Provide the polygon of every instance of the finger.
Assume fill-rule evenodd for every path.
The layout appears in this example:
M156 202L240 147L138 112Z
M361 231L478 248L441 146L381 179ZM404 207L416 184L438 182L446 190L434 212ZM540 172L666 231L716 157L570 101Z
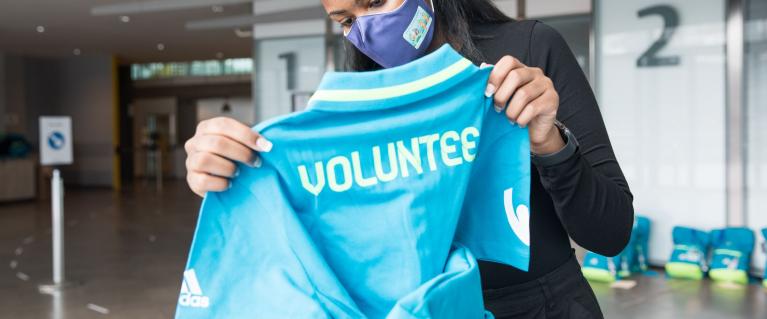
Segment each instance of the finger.
M496 93L497 90L510 72L517 68L523 67L524 65L516 59L510 56L503 56L496 64L491 72L485 94L488 98L489 97Z
M542 96L528 104L523 111L519 116L516 121L518 125L522 127L526 127L530 123L536 118L542 114L546 113L557 103L556 96L553 91L546 91Z
M192 191L197 195L201 197L205 197L205 191L195 184L196 179L195 179L194 175L200 173L196 173L189 171L187 171L187 173L186 177L187 183Z
M197 129L197 134L201 135L205 135L209 134L226 136L233 140L238 142L254 150L261 152L269 152L272 148L272 143L255 132L243 124L230 118L221 117L200 122Z
M203 173L195 172L189 172L187 176L187 180L192 190L197 194L204 197L205 193L210 192L218 192L226 190L229 188L229 180L225 178L221 177L214 176Z
M534 100L534 102L527 105L521 113L515 122L521 127L524 128L540 113L540 108L538 104Z
M518 118L519 116L529 103L537 99L543 95L547 87L545 81L540 81L534 80L519 88L514 92L506 112L507 117L511 120L518 123Z
M225 136L219 135L203 135L194 138L195 152L211 153L233 161L241 162L252 166L257 156L253 151L253 150Z
M528 68L519 68L509 72L495 94L494 100L496 107L505 108L512 97L512 95L516 95L518 88L522 87L528 83L535 79L535 73Z
M196 135L194 136L185 142L184 146L185 152L186 150L187 155L189 155L195 152L194 142L195 138L199 135Z
M234 177L237 168L234 163L224 158L211 153L203 152L196 152L188 157L186 164L188 170L223 177Z

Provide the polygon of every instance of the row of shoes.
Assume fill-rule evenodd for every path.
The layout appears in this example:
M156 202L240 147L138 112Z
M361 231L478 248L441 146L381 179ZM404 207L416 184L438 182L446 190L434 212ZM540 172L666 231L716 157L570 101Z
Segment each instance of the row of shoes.
M678 226L673 229L673 238L674 244L671 257L665 267L667 275L672 278L700 280L707 275L714 281L735 283L744 285L749 283L749 273L752 253L755 245L756 237L753 230L743 227L733 227L713 230L709 232L703 230L687 227ZM767 227L761 231L767 239ZM763 280L763 285L767 288L767 280Z
M688 227L678 226L673 229L673 248L670 259L665 266L666 273L670 278L699 280L707 276L716 281L748 285L752 251L756 241L754 231L744 227L733 227L711 230L710 232ZM646 217L636 216L630 241L626 248L615 257L608 257L587 251L583 265L584 276L590 281L603 282L613 282L647 270L648 246L651 222ZM762 283L767 288L767 272ZM767 227L761 232L767 240ZM767 253L767 247L763 243L763 248Z

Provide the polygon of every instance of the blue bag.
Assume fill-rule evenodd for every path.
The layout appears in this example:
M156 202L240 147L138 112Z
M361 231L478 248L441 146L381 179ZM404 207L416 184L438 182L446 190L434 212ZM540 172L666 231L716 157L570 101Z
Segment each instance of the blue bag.
M692 228L680 226L675 226L672 232L672 237L674 245L670 259L665 266L666 272L670 278L685 279L693 279L698 280L702 279L707 270L706 258L709 244L709 234L704 231Z
M755 236L752 230L743 227L732 228L728 228L713 230L711 234L712 255L711 259L709 275L714 281L736 283L745 285L748 284L748 272L750 268L751 256L755 243Z

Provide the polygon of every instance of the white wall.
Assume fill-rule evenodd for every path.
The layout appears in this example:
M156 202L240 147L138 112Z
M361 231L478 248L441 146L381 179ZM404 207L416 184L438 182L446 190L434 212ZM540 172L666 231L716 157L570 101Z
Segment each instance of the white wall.
M256 98L257 121L261 121L292 112L292 92L315 92L324 73L325 65L324 38L319 36L312 37L260 40L257 45L255 55L257 87L253 94ZM296 89L290 92L286 87L288 74L285 60L278 58L279 54L293 52L297 54L296 77Z
M5 60L5 75L6 79L5 92L5 129L10 132L23 134L33 129L27 127L27 112L26 99L27 93L26 84L28 76L25 71L25 59L17 56L6 55Z
M590 13L591 11L591 0L527 0L527 16L532 18L541 17L547 17L561 15L566 15Z
M681 58L680 65L637 68L637 60L661 34L663 23L659 16L638 18L638 10L657 4L655 0L601 0L597 9L599 23L597 27L598 49L597 93L613 146L635 197L634 204L637 214L648 216L654 223L650 240L650 259L655 262L665 262L670 255L672 246L671 231L675 225L686 225L707 230L726 226L725 151L725 111L724 0L665 0L678 9L681 23L668 44L659 54L663 56L675 55Z
M569 15L589 13L591 12L591 0L547 0L543 1L537 0L528 0L526 10L527 10L526 15L529 18L535 18L556 16L563 15ZM517 16L517 0L495 0L496 5L509 16L516 18Z
M57 109L59 114L72 116L74 147L74 164L64 171L69 182L74 182L81 185L98 186L111 186L113 175L113 160L114 148L112 140L113 133L112 128L113 124L112 115L114 90L112 83L112 62L110 56L99 55L95 56L74 57L61 60L59 82L59 104Z
M757 243L765 242L761 232L761 228L767 228L767 124L767 70L767 1L750 1L746 11L749 16L746 25L746 53L745 58L746 82L746 110L747 140L746 174L747 184L747 225L757 231ZM755 269L764 269L767 259L761 245L757 244L754 262Z
M112 67L111 57L103 55L84 56L60 59L27 57L5 54L0 60L0 111L2 126L6 131L24 135L36 149L38 144L39 126L39 117L45 115L67 115L72 117L73 123L74 155L74 164L63 168L64 179L68 183L90 186L111 186L113 174L112 113L113 102Z

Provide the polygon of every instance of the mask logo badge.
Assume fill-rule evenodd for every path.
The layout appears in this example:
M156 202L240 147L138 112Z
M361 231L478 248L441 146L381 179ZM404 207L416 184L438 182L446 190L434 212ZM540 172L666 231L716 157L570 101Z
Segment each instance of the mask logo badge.
M431 16L424 9L419 6L417 11L413 19L410 24L406 29L403 35L404 39L414 47L418 50L426 37L426 35L433 20Z

